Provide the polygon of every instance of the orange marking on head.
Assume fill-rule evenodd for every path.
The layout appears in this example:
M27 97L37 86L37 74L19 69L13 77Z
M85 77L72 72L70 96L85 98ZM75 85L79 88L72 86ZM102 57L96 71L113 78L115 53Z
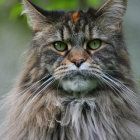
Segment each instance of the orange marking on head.
M79 19L79 14L80 13L77 12L73 13L71 17L74 21L76 23Z

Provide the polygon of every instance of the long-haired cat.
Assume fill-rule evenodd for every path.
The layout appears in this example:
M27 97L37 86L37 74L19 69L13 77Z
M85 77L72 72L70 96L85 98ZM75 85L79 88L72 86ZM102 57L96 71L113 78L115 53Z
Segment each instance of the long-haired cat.
M131 74L131 70L129 58L122 32L122 22L124 14L126 10L127 0L108 0L102 7L97 10L91 8L86 11L82 10L78 11L70 11L66 12L62 11L46 11L38 7L28 0L23 0L25 7L25 11L31 20L32 28L34 33L30 48L28 52L28 56L25 68L17 85L8 96L5 101L8 110L9 110L5 121L2 126L1 135L1 140L140 140L140 108L139 97L134 80Z

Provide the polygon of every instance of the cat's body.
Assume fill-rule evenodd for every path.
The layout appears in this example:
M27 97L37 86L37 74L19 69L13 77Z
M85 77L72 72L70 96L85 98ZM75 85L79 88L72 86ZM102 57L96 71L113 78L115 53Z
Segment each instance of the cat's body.
M140 140L140 110L139 95L137 92L135 83L131 73L129 58L123 38L121 27L121 21L126 9L126 0L109 0L104 6L98 10L90 9L88 11L56 12L49 12L42 10L27 0L24 0L27 12L32 20L32 25L34 32L34 36L32 41L32 45L29 51L29 55L25 69L16 87L9 95L6 100L9 111L6 119L2 127L3 131L0 139L7 140Z

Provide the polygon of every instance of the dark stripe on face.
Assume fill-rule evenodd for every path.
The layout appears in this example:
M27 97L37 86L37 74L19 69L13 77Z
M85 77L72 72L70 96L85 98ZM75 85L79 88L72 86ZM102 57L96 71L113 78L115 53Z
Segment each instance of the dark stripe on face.
M64 28L60 30L61 36L62 41L64 41Z
M61 55L50 49L48 49L44 52L45 56L45 60L44 61L48 64L53 65L61 56Z

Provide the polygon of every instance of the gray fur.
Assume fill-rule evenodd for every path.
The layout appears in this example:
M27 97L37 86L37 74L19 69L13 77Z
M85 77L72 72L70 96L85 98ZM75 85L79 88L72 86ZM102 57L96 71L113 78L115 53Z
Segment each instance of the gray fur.
M53 12L43 11L27 0L23 0L26 9L26 13L30 16L34 33L25 68L15 87L15 89L10 92L5 100L5 106L8 111L7 116L0 130L0 140L140 140L140 95L139 95L132 75L128 53L124 41L121 28L121 21L126 10L127 0L108 0L106 4L98 10L78 11L78 17L75 18L75 15L73 11L65 12ZM95 85L85 94L78 88L72 92L68 92L66 88L63 86L65 81L69 82L70 89L74 85L81 81L83 83L90 79L96 81L97 85ZM97 38L102 40L102 46L93 52L87 49L87 42ZM69 52L58 52L53 46L54 41L62 41L68 44ZM86 60L78 69L70 60L70 56L86 58ZM75 79L77 79L75 83L71 84ZM89 86L85 86L85 89Z

